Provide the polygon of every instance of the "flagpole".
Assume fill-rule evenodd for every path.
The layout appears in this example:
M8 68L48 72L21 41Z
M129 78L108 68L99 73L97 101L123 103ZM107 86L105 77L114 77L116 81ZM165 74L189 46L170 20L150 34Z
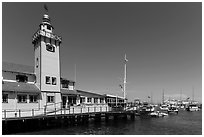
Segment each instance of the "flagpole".
M75 63L75 69L74 74L75 86L75 90L76 88L76 65Z
M123 85L124 90L123 88L124 94L124 99L126 99L126 82L127 82L126 80L127 76L126 75L127 71L126 73L127 68L126 64L127 60L126 58L126 54L125 53L125 58L124 71L124 87Z

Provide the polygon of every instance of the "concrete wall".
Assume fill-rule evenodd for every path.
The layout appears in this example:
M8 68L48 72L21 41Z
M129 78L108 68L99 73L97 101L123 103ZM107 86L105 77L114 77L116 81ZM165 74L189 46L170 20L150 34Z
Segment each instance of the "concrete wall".
M46 42L42 41L41 42L41 66L41 90L44 91L49 91L60 92L60 70L59 53L59 46L54 45L54 42L51 42L55 48L55 52L50 52L46 50ZM56 77L57 83L56 85L48 84L46 84L46 76L55 77ZM47 43L49 39L47 37L46 39Z

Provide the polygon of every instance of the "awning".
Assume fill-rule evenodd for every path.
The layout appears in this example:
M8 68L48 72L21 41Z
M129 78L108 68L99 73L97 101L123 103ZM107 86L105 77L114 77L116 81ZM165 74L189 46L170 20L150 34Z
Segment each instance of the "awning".
M62 94L71 95L79 95L76 90L72 90L64 89L60 89L60 90Z
M20 82L3 82L2 85L2 91L6 91L21 92L26 92L39 93L41 92L35 84L32 84Z

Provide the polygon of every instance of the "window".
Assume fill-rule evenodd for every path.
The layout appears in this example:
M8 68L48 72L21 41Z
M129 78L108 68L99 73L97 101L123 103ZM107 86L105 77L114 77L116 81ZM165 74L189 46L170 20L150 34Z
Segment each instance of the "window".
M3 94L2 97L2 103L8 103L8 94Z
M100 98L100 103L104 103L104 98Z
M62 88L68 88L68 83L62 83Z
M52 77L52 85L56 85L56 77Z
M37 57L36 60L36 68L38 68L39 62Z
M92 98L88 98L87 101L89 103L93 102L92 101Z
M47 103L54 103L54 96L47 96Z
M51 80L49 76L46 76L46 84L51 84Z
M80 103L84 103L85 102L85 98L83 97L80 98Z
M38 100L38 95L29 95L29 103L37 103L38 102L37 98Z
M49 25L47 25L47 29L50 30L51 30L51 26Z
M98 98L94 98L94 103L98 103Z
M27 95L17 95L17 99L18 103L27 103Z
M63 88L68 88L68 81L67 80L63 80L61 81L62 87Z
M28 77L24 75L16 75L16 81L21 82L27 82L28 81Z
M55 52L55 47L52 45L48 43L46 45L46 50L51 52Z

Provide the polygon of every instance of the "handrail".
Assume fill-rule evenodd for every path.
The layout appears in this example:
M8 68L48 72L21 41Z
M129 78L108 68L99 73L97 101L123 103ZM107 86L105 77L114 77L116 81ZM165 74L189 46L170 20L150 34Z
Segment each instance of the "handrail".
M70 108L61 108L63 107L55 108L50 108L48 107L47 109L43 108L35 109L30 109L22 110L24 109L12 110L2 110L2 119L14 118L29 117L42 116L51 115L68 114L88 113L101 112L109 112L113 110L107 105L106 106L104 105L99 106L91 105L93 106L88 106L84 107L80 106L70 106ZM56 103L59 104L60 102Z

